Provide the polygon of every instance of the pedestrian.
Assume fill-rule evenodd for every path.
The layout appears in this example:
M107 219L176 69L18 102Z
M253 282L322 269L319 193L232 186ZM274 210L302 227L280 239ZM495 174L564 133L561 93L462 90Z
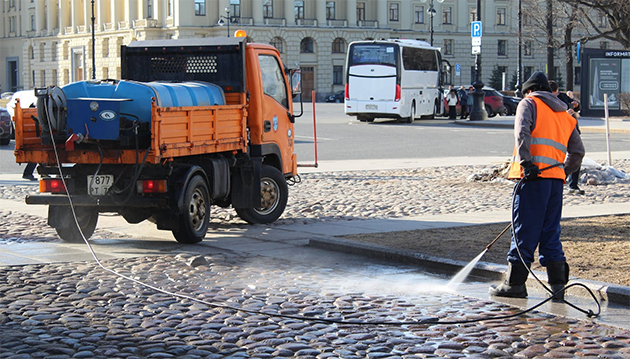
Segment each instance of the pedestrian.
M567 112L575 118L578 119L579 103L572 98L569 94L561 93L558 85L555 81L551 80L549 82L552 93L556 95L561 100L566 103L568 108ZM579 183L580 169L579 167L575 172L571 173L567 178L567 183L569 190L570 194L584 195L585 191L579 188L578 181ZM581 134L578 123L576 126L579 134ZM572 91L570 95L573 95Z
M560 292L568 282L569 270L560 239L560 223L562 208L563 183L567 175L578 169L585 152L584 147L576 127L576 120L568 114L566 104L552 94L547 77L544 73L537 71L523 85L522 91L525 97L519 104L516 112L514 130L515 142L514 155L508 174L509 179L521 179L514 189L513 208L512 244L507 256L508 266L504 282L490 287L489 292L493 296L527 298L526 282L530 267L534 260L534 253L537 247L539 263L547 269L548 281L554 294L553 301L563 302L565 293Z
M461 107L460 119L465 119L468 117L468 113L469 111L467 103L468 103L468 95L466 90L464 86L462 86L459 91L459 95Z
M456 111L456 107L458 102L457 92L453 89L451 89L448 94L447 101L449 108L449 119L456 119L457 115Z
M468 114L469 115L473 107L473 103L474 99L473 93L474 89L473 86L470 86L469 89L468 96L467 100Z
M27 164L23 172L22 178L25 179L32 181L35 181L36 179L33 174L37 166L37 163L27 163Z

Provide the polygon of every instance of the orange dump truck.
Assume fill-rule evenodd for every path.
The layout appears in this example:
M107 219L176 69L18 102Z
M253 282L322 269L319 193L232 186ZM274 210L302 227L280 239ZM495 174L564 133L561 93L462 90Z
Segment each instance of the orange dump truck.
M21 163L39 163L40 194L26 196L26 204L49 205L48 222L64 241L75 242L91 236L96 228L99 213L108 212L119 213L129 224L147 220L156 223L158 229L170 230L180 243L197 243L205 237L209 226L211 205L232 206L242 219L250 223L271 223L280 217L287 203L289 182L297 177L296 156L294 152L294 119L292 97L301 89L299 70L290 71L285 68L276 49L268 45L247 43L245 38L205 38L199 39L136 41L122 48L122 80L79 81L65 86L36 89L37 107L25 109L16 106L16 162Z

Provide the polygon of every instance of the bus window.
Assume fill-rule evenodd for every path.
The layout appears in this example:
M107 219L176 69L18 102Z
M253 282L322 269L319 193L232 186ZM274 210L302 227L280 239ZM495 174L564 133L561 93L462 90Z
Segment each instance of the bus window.
M349 58L350 62L348 66L371 64L390 66L396 66L397 61L396 60L398 55L396 49L398 48L394 45L384 44L363 44L351 47L350 52L353 55Z

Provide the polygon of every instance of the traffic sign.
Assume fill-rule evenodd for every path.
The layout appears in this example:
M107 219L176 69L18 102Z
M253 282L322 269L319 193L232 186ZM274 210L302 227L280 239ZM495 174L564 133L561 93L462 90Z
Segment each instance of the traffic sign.
M481 52L481 46L472 46L472 53L473 55L480 54Z
M474 21L473 23L472 21L471 32L471 37L476 38L481 38L482 36L482 22L480 21Z
M456 76L460 76L461 74L461 64L456 64L455 67Z
M480 46L481 44L481 37L473 37L472 40L472 46Z

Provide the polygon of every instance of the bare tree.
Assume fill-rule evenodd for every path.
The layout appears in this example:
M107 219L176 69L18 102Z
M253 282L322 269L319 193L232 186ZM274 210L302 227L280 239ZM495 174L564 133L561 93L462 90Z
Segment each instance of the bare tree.
M578 41L584 42L602 38L620 43L625 48L630 48L630 1L626 0L558 0L564 3L577 6L582 11L578 18L585 26L586 32ZM594 21L591 15L594 13L600 13L606 20L605 24Z

